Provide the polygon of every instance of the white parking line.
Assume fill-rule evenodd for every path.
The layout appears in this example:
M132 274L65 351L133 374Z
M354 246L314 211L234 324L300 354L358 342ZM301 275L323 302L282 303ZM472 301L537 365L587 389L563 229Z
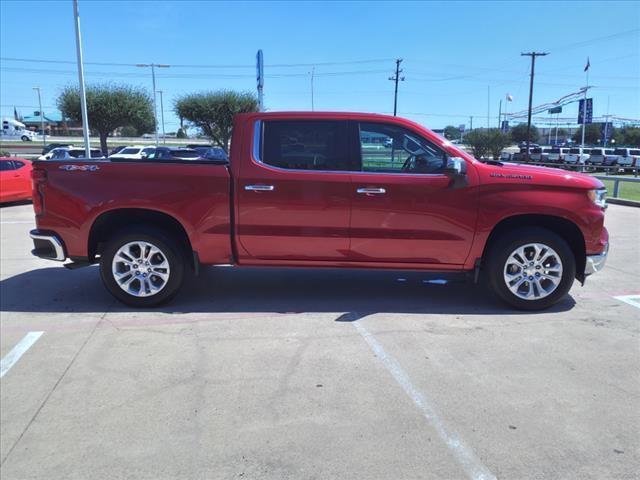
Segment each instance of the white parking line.
M640 309L640 295L626 295L624 296L615 296L614 298L618 300L623 302Z
M0 360L0 379L4 376L21 357L42 335L45 332L39 331L34 332L29 332L5 357Z
M429 423L436 431L465 471L470 479L475 480L497 479L468 446L462 440L458 435L446 426L429 401L427 397L412 384L409 377L395 358L388 354L372 335L356 320L353 325L393 377L418 408Z

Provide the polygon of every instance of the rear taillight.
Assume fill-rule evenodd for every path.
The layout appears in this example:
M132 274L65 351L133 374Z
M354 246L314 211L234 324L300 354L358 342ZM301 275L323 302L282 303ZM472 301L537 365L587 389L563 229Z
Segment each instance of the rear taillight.
M45 170L34 168L31 173L32 183L32 199L35 215L41 215L44 211L44 200L42 191L41 187L46 183L47 175Z

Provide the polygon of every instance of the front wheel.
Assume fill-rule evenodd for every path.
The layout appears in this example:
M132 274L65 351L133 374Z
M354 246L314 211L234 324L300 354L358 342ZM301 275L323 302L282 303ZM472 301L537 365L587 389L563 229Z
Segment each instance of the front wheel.
M21 138L22 141L29 141L31 140L30 137L26 136L27 135L23 135Z
M100 266L102 280L110 293L120 301L130 306L143 308L156 306L168 301L177 294L183 282L185 261L182 250L174 239L163 231L150 227L139 227L139 228L124 230L111 237L101 255Z
M489 284L494 293L505 302L516 308L526 310L541 310L549 307L563 298L572 286L575 275L575 258L566 241L556 234L543 228L531 227L515 230L503 236L492 245L488 254L486 272Z

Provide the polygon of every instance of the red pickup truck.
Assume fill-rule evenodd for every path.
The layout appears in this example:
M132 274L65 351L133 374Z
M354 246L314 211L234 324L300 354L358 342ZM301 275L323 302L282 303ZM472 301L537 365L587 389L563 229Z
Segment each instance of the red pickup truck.
M608 250L608 234L604 224L606 190L599 180L582 174L541 167L478 160L416 123L395 117L354 113L283 112L242 114L235 117L230 162L141 160L137 161L75 160L34 162L33 197L37 229L31 232L35 256L61 261L70 259L69 268L98 263L105 286L118 300L136 307L150 307L167 301L177 293L186 274L204 265L368 268L470 273L474 281L488 284L499 298L520 309L545 309L566 295L576 277L580 282L604 266Z

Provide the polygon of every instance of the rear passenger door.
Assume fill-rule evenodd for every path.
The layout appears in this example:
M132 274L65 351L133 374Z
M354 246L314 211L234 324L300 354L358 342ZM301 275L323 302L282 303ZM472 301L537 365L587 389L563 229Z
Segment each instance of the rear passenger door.
M352 193L349 170L353 169L352 158L349 154L348 122L340 120L289 120L269 119L256 122L253 134L253 152L251 158L242 163L236 195L238 217L236 221L239 244L242 249L239 253L241 259L308 261L326 261L347 260L349 253L349 224Z

